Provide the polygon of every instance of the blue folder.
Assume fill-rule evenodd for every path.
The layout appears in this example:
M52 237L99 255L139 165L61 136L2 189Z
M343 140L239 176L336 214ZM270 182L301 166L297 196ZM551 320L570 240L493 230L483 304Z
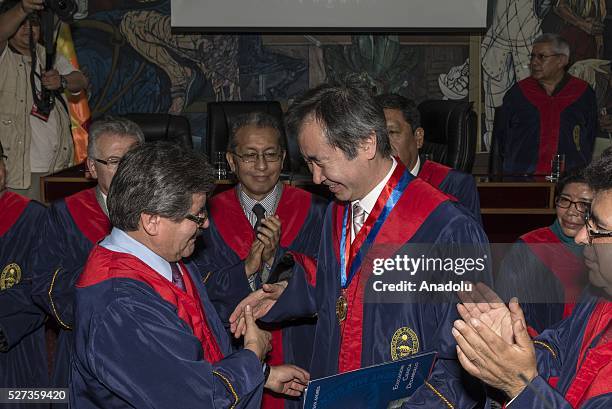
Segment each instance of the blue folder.
M436 351L412 356L406 359L385 363L310 381L304 396L304 409L387 409L393 402L407 398L426 381L431 372L436 356Z

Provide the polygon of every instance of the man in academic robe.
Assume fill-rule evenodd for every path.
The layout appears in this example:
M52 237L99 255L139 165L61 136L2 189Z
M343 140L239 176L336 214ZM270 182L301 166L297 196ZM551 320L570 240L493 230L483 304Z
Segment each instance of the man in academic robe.
M32 282L32 267L36 259L34 250L37 230L45 211L44 205L7 190L6 181L7 174L5 164L6 157L0 143L0 327L0 388L10 388L15 389L48 387L48 373L44 326L45 313L34 304L30 297ZM14 408L41 408L30 404L18 405Z
M413 101L397 94L385 94L377 97L377 101L383 106L386 120L390 143L393 150L393 155L399 158L410 173L426 181L443 192L451 196L468 209L480 223L481 222L480 201L475 181L473 176L420 156L419 149L423 146L425 131L420 125L420 113Z
M517 299L511 300L508 307L489 288L481 287L482 296L474 298L474 292L468 297L463 297L463 303L457 307L463 319L455 323L453 333L458 345L458 356L463 367L470 373L492 386L505 392L509 400L506 408L563 409L600 409L612 407L612 193L612 157L603 157L591 164L587 170L587 179L594 193L590 214L585 218L585 224L576 237L576 241L585 245L585 262L589 270L590 285L570 316L555 327L547 330L532 341L526 329L527 325Z
M501 151L493 153L500 156L501 161L494 161L494 173L548 175L551 171L551 164L554 154L565 154L565 169L571 169L585 166L590 163L598 127L597 120L598 113L595 93L586 82L570 75L566 71L570 57L569 45L563 38L555 34L543 34L535 40L530 57L530 66L531 76L515 84L504 96L503 103L496 115L492 137L497 140L494 144Z
M395 257L457 259L471 257L487 258L488 244L483 230L470 214L428 183L411 175L404 166L393 158L382 108L362 85L348 83L341 85L325 84L309 91L292 105L288 113L288 127L291 135L297 135L301 152L310 168L315 184L325 184L338 200L329 205L325 217L318 257L316 290L311 292L303 275L296 274L285 284L265 286L245 299L243 303L253 304L256 317L266 314L265 321L317 313L316 339L310 371L313 378L319 378L406 357L416 353L437 350L438 360L428 381L416 390L403 407L439 407L472 408L484 399L482 388L461 375L449 332L455 316L454 292L420 290L422 284L460 283L470 277L490 281L490 271L487 267L469 272L450 269L445 272L435 268L411 272L398 266L373 273L381 261L393 261ZM418 283L416 292L376 291L380 279L386 284ZM232 328L238 334L242 332L244 319L238 311L231 316Z
M71 361L70 402L74 408L196 408L259 407L263 385L279 393L300 394L308 380L308 373L291 365L268 367L261 364L269 347L270 334L257 328L250 307L245 308L247 323L243 349L233 353L229 338L207 295L196 267L180 260L192 254L199 230L208 227L205 205L207 195L213 187L212 170L204 155L171 143L144 144L127 153L119 166L110 188L107 202L113 230L110 235L93 248L83 272L77 281L75 298L74 355Z
M279 180L285 153L284 142L281 136L282 126L276 118L263 112L254 112L238 117L232 127L226 156L231 169L238 179L238 185L215 196L209 201L210 227L204 231L198 244L199 248L193 259L203 275L210 299L224 322L228 322L229 316L241 300L264 283L269 282L272 271L283 268L282 260L288 253L293 258L294 267L286 266L282 276L271 279L286 279L292 268L301 269L313 286L316 278L316 255L319 245L326 202L304 190L285 185ZM290 363L307 368L311 360L315 319L311 318L270 327L272 335L272 349L267 362L271 364ZM284 408L284 400L264 392L262 408ZM292 405L299 406L299 402L294 400Z
M557 218L551 226L543 227L523 234L504 256L495 280L495 290L506 301L516 296L521 302L530 335L535 337L544 330L553 326L570 315L584 288L589 283L583 255L584 245L575 242L575 238L584 225L584 216L589 210L593 195L584 175L584 167L567 172L562 176L556 186L555 207Z
M140 128L133 122L126 119L110 117L93 122L89 130L87 166L93 178L98 179L98 185L94 188L87 189L52 203L42 226L36 227L40 231L39 260L35 268L33 299L52 317L56 320L60 329L57 340L52 378L52 386L67 388L72 345L74 317L73 310L75 283L83 268L93 246L110 232L111 227L106 206L106 199L111 181L116 171L119 162L129 149L144 142L144 136Z

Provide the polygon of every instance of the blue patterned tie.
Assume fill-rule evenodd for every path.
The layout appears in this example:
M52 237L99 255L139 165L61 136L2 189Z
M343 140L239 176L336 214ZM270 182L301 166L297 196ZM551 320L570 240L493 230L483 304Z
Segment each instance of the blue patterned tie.
M181 272L178 263L174 262L171 262L170 264L172 272L172 280L173 284L177 286L180 290L185 291L185 287Z

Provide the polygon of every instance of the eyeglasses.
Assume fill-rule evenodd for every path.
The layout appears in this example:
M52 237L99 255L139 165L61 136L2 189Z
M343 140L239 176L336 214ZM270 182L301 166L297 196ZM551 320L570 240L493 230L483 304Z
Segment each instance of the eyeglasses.
M119 164L122 158L112 157L109 158L105 160L97 158L94 158L94 162L95 161L109 167L117 167Z
M605 238L612 238L612 231L602 231L594 229L591 225L591 215L587 212L585 215L584 220L588 238L589 244L591 246L594 239Z
M544 54L540 53L536 54L532 53L530 54L529 55L530 61L533 61L534 59L540 61L546 60L551 57L563 55L563 54L558 53L552 54Z
M282 151L280 152L275 152L253 153L249 153L241 155L237 153L233 152L231 153L241 159L242 162L247 163L253 163L257 162L260 157L267 163L271 162L275 162L279 161L282 155Z
M8 160L8 156L7 156L3 154L1 154L0 157L1 159Z
M189 220L195 223L199 229L202 229L204 225L208 219L208 215L206 210L204 209L199 213L203 216L198 216L190 214L185 215L185 219Z
M590 210L591 203L582 201L574 201L562 196L556 198L555 204L559 207L566 209L574 205L575 209L580 213L584 213Z

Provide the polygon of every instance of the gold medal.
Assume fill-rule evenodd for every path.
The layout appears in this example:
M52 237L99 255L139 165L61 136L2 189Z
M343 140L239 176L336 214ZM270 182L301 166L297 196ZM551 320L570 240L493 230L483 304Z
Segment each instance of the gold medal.
M345 320L347 316L348 304L347 299L343 296L345 295L340 295L336 303L336 313L338 320L340 323L344 321Z

